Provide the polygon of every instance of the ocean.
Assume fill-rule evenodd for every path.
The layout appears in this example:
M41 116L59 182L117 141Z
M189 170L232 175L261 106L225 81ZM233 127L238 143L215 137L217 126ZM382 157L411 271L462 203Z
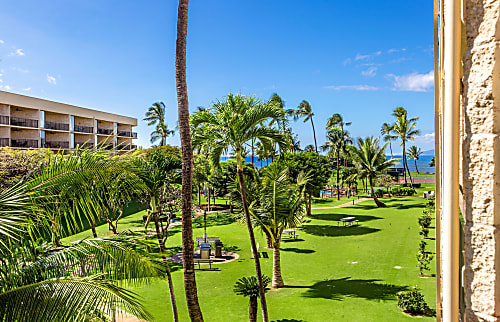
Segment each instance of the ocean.
M429 155L422 155L417 162L417 166L419 171L429 173L435 173L435 168L429 166L430 161L435 156ZM411 172L416 172L415 164L415 160L408 160L408 166ZM396 165L397 168L402 167L402 155L394 155L394 158L399 158L399 164ZM257 168L260 168L261 162L256 160L259 158L255 156L254 159L254 163ZM263 160L261 165L265 166L272 161L269 158L269 160ZM251 163L252 157L246 157L245 160L247 163ZM229 157L225 156L221 157L221 161L224 161L230 159ZM390 160L390 155L386 157Z

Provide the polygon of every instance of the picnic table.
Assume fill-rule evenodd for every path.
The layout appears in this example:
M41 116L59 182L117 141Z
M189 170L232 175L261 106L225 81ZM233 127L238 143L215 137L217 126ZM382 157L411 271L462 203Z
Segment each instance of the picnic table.
M346 217L342 218L337 221L339 227L340 222L341 223L342 223L344 228L345 227L350 226L354 224L358 224L359 222L360 221L355 219L357 218L352 216L350 217Z
M283 232L282 237L284 237L296 239L298 235L296 231L296 229L284 229Z

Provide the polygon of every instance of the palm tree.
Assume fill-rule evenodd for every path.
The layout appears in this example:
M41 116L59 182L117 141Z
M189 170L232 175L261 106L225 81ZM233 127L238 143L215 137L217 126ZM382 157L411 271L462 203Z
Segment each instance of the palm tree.
M338 113L335 113L329 118L327 122L326 129L329 130L333 129L335 127L340 127L340 128L343 132L344 128L344 124L345 126L349 126L353 123L351 122L344 122L342 115Z
M166 145L166 138L174 133L174 131L169 129L168 128L165 122L166 108L165 104L162 102L156 102L151 105L146 113L146 117L142 120L149 122L146 124L149 126L157 125L155 129L151 134L151 143L153 143L160 139L160 146Z
M312 108L309 102L305 100L303 100L299 105L296 110L294 115L294 119L296 119L300 117L304 117L304 123L310 120L312 127L313 131L315 152L318 152L317 145L315 130L313 119L314 113L312 112Z
M236 157L237 163L237 171L243 207L250 239L251 247L255 263L257 280L259 287L263 321L268 321L268 315L261 270L253 229L250 219L249 205L247 201L243 171L244 160L242 154L245 144L253 139L259 140L264 148L269 149L275 141L281 147L285 144L283 134L273 128L262 126L268 121L282 118L283 111L268 103L263 103L255 98L229 94L226 100L213 105L211 109L193 115L191 121L194 127L204 126L210 135L201 137L192 137L195 145L211 142L211 163L218 165L222 154L230 149Z
M406 155L406 142L409 140L415 140L416 136L420 134L419 130L415 129L418 117L409 119L407 117L407 111L403 107L399 107L394 110L393 114L396 118L396 122L393 127L392 131L400 138L403 151L403 165L405 169L404 173L404 177L405 183L407 183L406 174L407 170L410 177L410 183L413 188L411 174L408 167Z
M348 150L357 168L362 171L367 178L370 184L371 192L377 207L385 207L385 204L378 200L374 192L373 185L373 179L378 175L393 165L395 160L391 159L387 160L384 153L387 143L382 147L379 146L379 140L372 137L368 137L365 139L358 138L358 147L352 146L348 146Z
M252 206L251 213L260 226L271 236L273 251L273 269L272 288L279 288L284 287L283 278L281 272L280 249L281 237L284 230L290 228L295 228L299 225L304 214L304 204L306 200L304 192L307 179L301 171L295 184L291 184L288 174L288 169L279 162L274 162L264 170L262 184L258 192L258 203Z
M327 140L322 147L323 150L329 150L335 154L336 160L336 166L337 188L337 199L340 200L339 172L340 170L340 155L346 148L347 144L351 144L351 140L348 132L343 130L338 127L333 127L327 134Z
M142 183L145 196L148 203L148 217L146 222L146 226L153 220L160 249L160 253L165 253L165 245L166 241L165 230L160 222L161 213L165 203L165 192L169 185L174 184L177 180L178 175L176 171L180 169L182 163L175 157L158 150L154 150L148 159L138 158L134 161L134 165L130 170ZM175 294L168 261L166 257L162 255L163 260L167 276L169 288L169 293L173 316L173 321L178 321L178 313Z
M391 134L393 131L394 125L391 125L387 123L384 123L381 128L381 130L380 132L384 141L385 142L389 142L390 151L391 155L391 158L393 158L392 144L391 143L392 141L397 139L399 137Z
M304 151L309 152L313 152L315 151L315 147L311 144L307 145L304 149Z
M81 216L93 219L93 213L99 213L103 208L101 194L94 191L101 189L102 185L94 185L102 179L127 171L123 166L127 156L105 156L102 151L84 150L76 154L52 156L31 176L0 192L0 251L2 258L0 266L0 316L2 320L16 321L53 320L63 321L89 319L96 316L112 317L116 309L134 314L145 319L151 318L139 302L135 294L115 285L112 280L126 280L139 281L144 278L162 275L157 266L119 239L90 239L62 247L48 243L33 244L31 237L34 233L44 233L52 228L50 212L57 208L61 217L65 217L70 232ZM128 183L132 189L138 186L132 178Z
M416 171L417 171L417 174L419 174L419 171L417 165L417 161L418 161L421 154L423 153L420 148L419 148L415 146L411 146L408 151L408 158L410 159L414 159Z
M176 76L176 82L178 105L178 116L182 153L182 247L184 274L184 284L188 310L191 321L203 321L203 316L199 305L195 275L193 254L194 250L194 245L192 233L192 186L193 164L193 154L189 118L189 110L186 75L186 45L188 13L188 6L189 0L179 0L177 22L176 59L175 58Z
M165 123L161 123L157 125L155 130L151 133L151 137L150 142L153 143L160 139L160 146L165 146L167 137L174 134L175 132L174 130L168 129L168 127Z
M257 299L259 296L259 287L257 279L254 275L249 277L242 277L235 283L233 291L238 295L249 297L249 322L257 322L257 312L258 304ZM264 275L261 278L263 284L266 292L268 290L267 286L271 281L269 277Z

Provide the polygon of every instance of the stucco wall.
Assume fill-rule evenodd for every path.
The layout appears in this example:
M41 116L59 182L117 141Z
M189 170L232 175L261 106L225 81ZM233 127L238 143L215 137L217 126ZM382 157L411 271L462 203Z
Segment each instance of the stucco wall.
M465 232L465 259L464 284L466 296L466 308L465 317L466 321L500 321L499 263L500 259L500 186L500 142L499 138L500 130L500 65L500 39L499 10L500 0L465 0L465 26L467 49L463 58L464 75L463 136L463 160L462 167L464 200Z

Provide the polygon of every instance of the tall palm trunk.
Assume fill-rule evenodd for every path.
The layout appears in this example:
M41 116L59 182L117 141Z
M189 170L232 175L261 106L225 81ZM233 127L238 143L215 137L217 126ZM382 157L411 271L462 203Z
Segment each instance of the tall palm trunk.
M257 322L257 314L258 304L257 297L255 296L251 296L249 300L249 321L252 322Z
M336 177L337 187L337 199L340 200L340 196L339 181L339 160L340 158L339 153L341 152L337 151L337 166L336 173L337 179Z
M246 191L244 183L243 168L243 163L240 149L236 149L237 163L237 170L241 194L245 217L250 239L252 253L254 258L255 265L256 271L256 275L259 291L259 295L261 304L262 314L262 318L264 322L268 322L269 321L266 301L265 296L265 292L262 280L262 275L259 257L252 225L248 206L247 202Z
M379 200L378 199L375 194L374 192L373 185L373 179L370 175L369 180L370 185L371 193L378 208L379 207L386 207L386 205Z
M191 140L189 119L188 98L186 76L186 47L188 8L189 0L179 0L177 23L176 56L175 62L176 70L176 82L178 105L178 116L182 153L182 247L184 274L184 284L188 310L191 321L203 321L203 316L199 305L195 275L193 254L194 250L194 246L192 230L192 188L193 154Z
M90 225L92 230L93 236L95 238L99 237L97 235L97 234L94 221L93 219L88 220L90 221Z
M393 158L393 154L391 141L389 140L390 151L391 155L391 160Z
M275 288L280 288L284 287L284 284L281 272L280 255L280 242L279 237L274 239L275 240L273 244L273 268L272 287Z
M160 227L157 210L153 208L153 220L154 220L157 237L162 255L162 260L163 260L166 271L168 283L170 299L172 310L173 317L173 321L179 321L175 295L173 286L173 282L171 277L171 273L167 258L163 254L165 251L165 246Z
M312 126L314 139L315 147L315 152L317 153L318 151L317 146L317 142L316 137L314 124L312 116L310 117L312 118L310 118Z
M416 171L417 171L417 174L419 174L419 171L417 165L417 159L414 159Z
M271 234L265 229L263 230L266 238L266 245L267 245L266 247L270 249L273 247L272 238Z
M402 142L403 150L403 162L404 174L404 178L405 184L407 183L406 172L407 165L406 162L406 152L405 145L405 141L403 138Z

